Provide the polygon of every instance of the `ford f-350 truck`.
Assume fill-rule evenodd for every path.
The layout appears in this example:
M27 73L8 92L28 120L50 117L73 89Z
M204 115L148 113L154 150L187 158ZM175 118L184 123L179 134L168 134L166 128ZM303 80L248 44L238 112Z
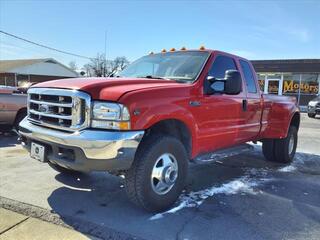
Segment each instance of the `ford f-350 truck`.
M297 143L297 134L300 122L300 115L295 98L261 94L254 68L248 60L225 52L203 49L197 50L173 50L144 56L131 64L117 76L110 78L84 78L57 80L34 85L28 92L28 115L20 124L20 133L22 137L22 144L30 151L31 157L47 163L55 169L63 173L98 171L108 171L115 174L125 174L125 186L128 196L133 202L149 211L162 211L170 207L177 199L184 187L186 181L189 162L203 159L220 151L229 152L249 141L261 141L263 153L267 160L284 163L291 162L295 154Z

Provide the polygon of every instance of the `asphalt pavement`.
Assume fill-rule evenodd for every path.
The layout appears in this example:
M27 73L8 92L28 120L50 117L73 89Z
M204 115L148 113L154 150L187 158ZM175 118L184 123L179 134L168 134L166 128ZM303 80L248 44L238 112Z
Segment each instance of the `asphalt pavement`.
M12 134L0 135L0 207L37 219L76 230L84 235L106 239L320 239L320 119L310 119L303 113L299 135L298 152L293 163L289 165L278 164L265 161L259 145L255 145L254 150L249 152L213 163L190 166L190 170L187 188L173 208L161 214L152 214L139 209L129 202L123 188L123 179L104 173L81 174L76 176L64 176L51 169L48 165L32 160L16 141L16 136Z

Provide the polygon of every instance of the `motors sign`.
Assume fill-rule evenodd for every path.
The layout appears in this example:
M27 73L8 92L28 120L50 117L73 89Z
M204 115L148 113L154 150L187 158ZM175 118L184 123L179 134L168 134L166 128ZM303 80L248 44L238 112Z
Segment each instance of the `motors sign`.
M283 83L283 93L298 93L300 87L300 93L311 94L316 94L319 92L319 88L318 83L310 84L306 83L302 83L300 84L291 80L285 80Z

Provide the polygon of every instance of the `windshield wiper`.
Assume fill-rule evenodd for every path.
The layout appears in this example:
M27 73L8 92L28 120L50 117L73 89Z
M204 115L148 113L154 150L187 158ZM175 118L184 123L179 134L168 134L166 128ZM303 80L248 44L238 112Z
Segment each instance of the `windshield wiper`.
M191 81L179 79L170 79L178 83L187 83Z
M144 75L146 76L137 76L137 78L141 78L156 79L171 80L173 79L169 79L164 77L149 75Z

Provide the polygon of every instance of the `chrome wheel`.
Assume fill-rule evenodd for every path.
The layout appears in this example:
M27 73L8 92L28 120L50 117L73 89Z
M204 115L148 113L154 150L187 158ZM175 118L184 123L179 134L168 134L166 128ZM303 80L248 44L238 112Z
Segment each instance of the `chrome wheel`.
M293 151L294 147L295 139L294 138L294 134L291 134L289 141L288 152L289 150L289 155L291 155Z
M165 153L160 156L155 163L152 170L151 177L151 185L154 192L160 195L166 194L167 193L171 190L175 183L177 179L178 175L178 166L176 158L171 154L169 153Z

